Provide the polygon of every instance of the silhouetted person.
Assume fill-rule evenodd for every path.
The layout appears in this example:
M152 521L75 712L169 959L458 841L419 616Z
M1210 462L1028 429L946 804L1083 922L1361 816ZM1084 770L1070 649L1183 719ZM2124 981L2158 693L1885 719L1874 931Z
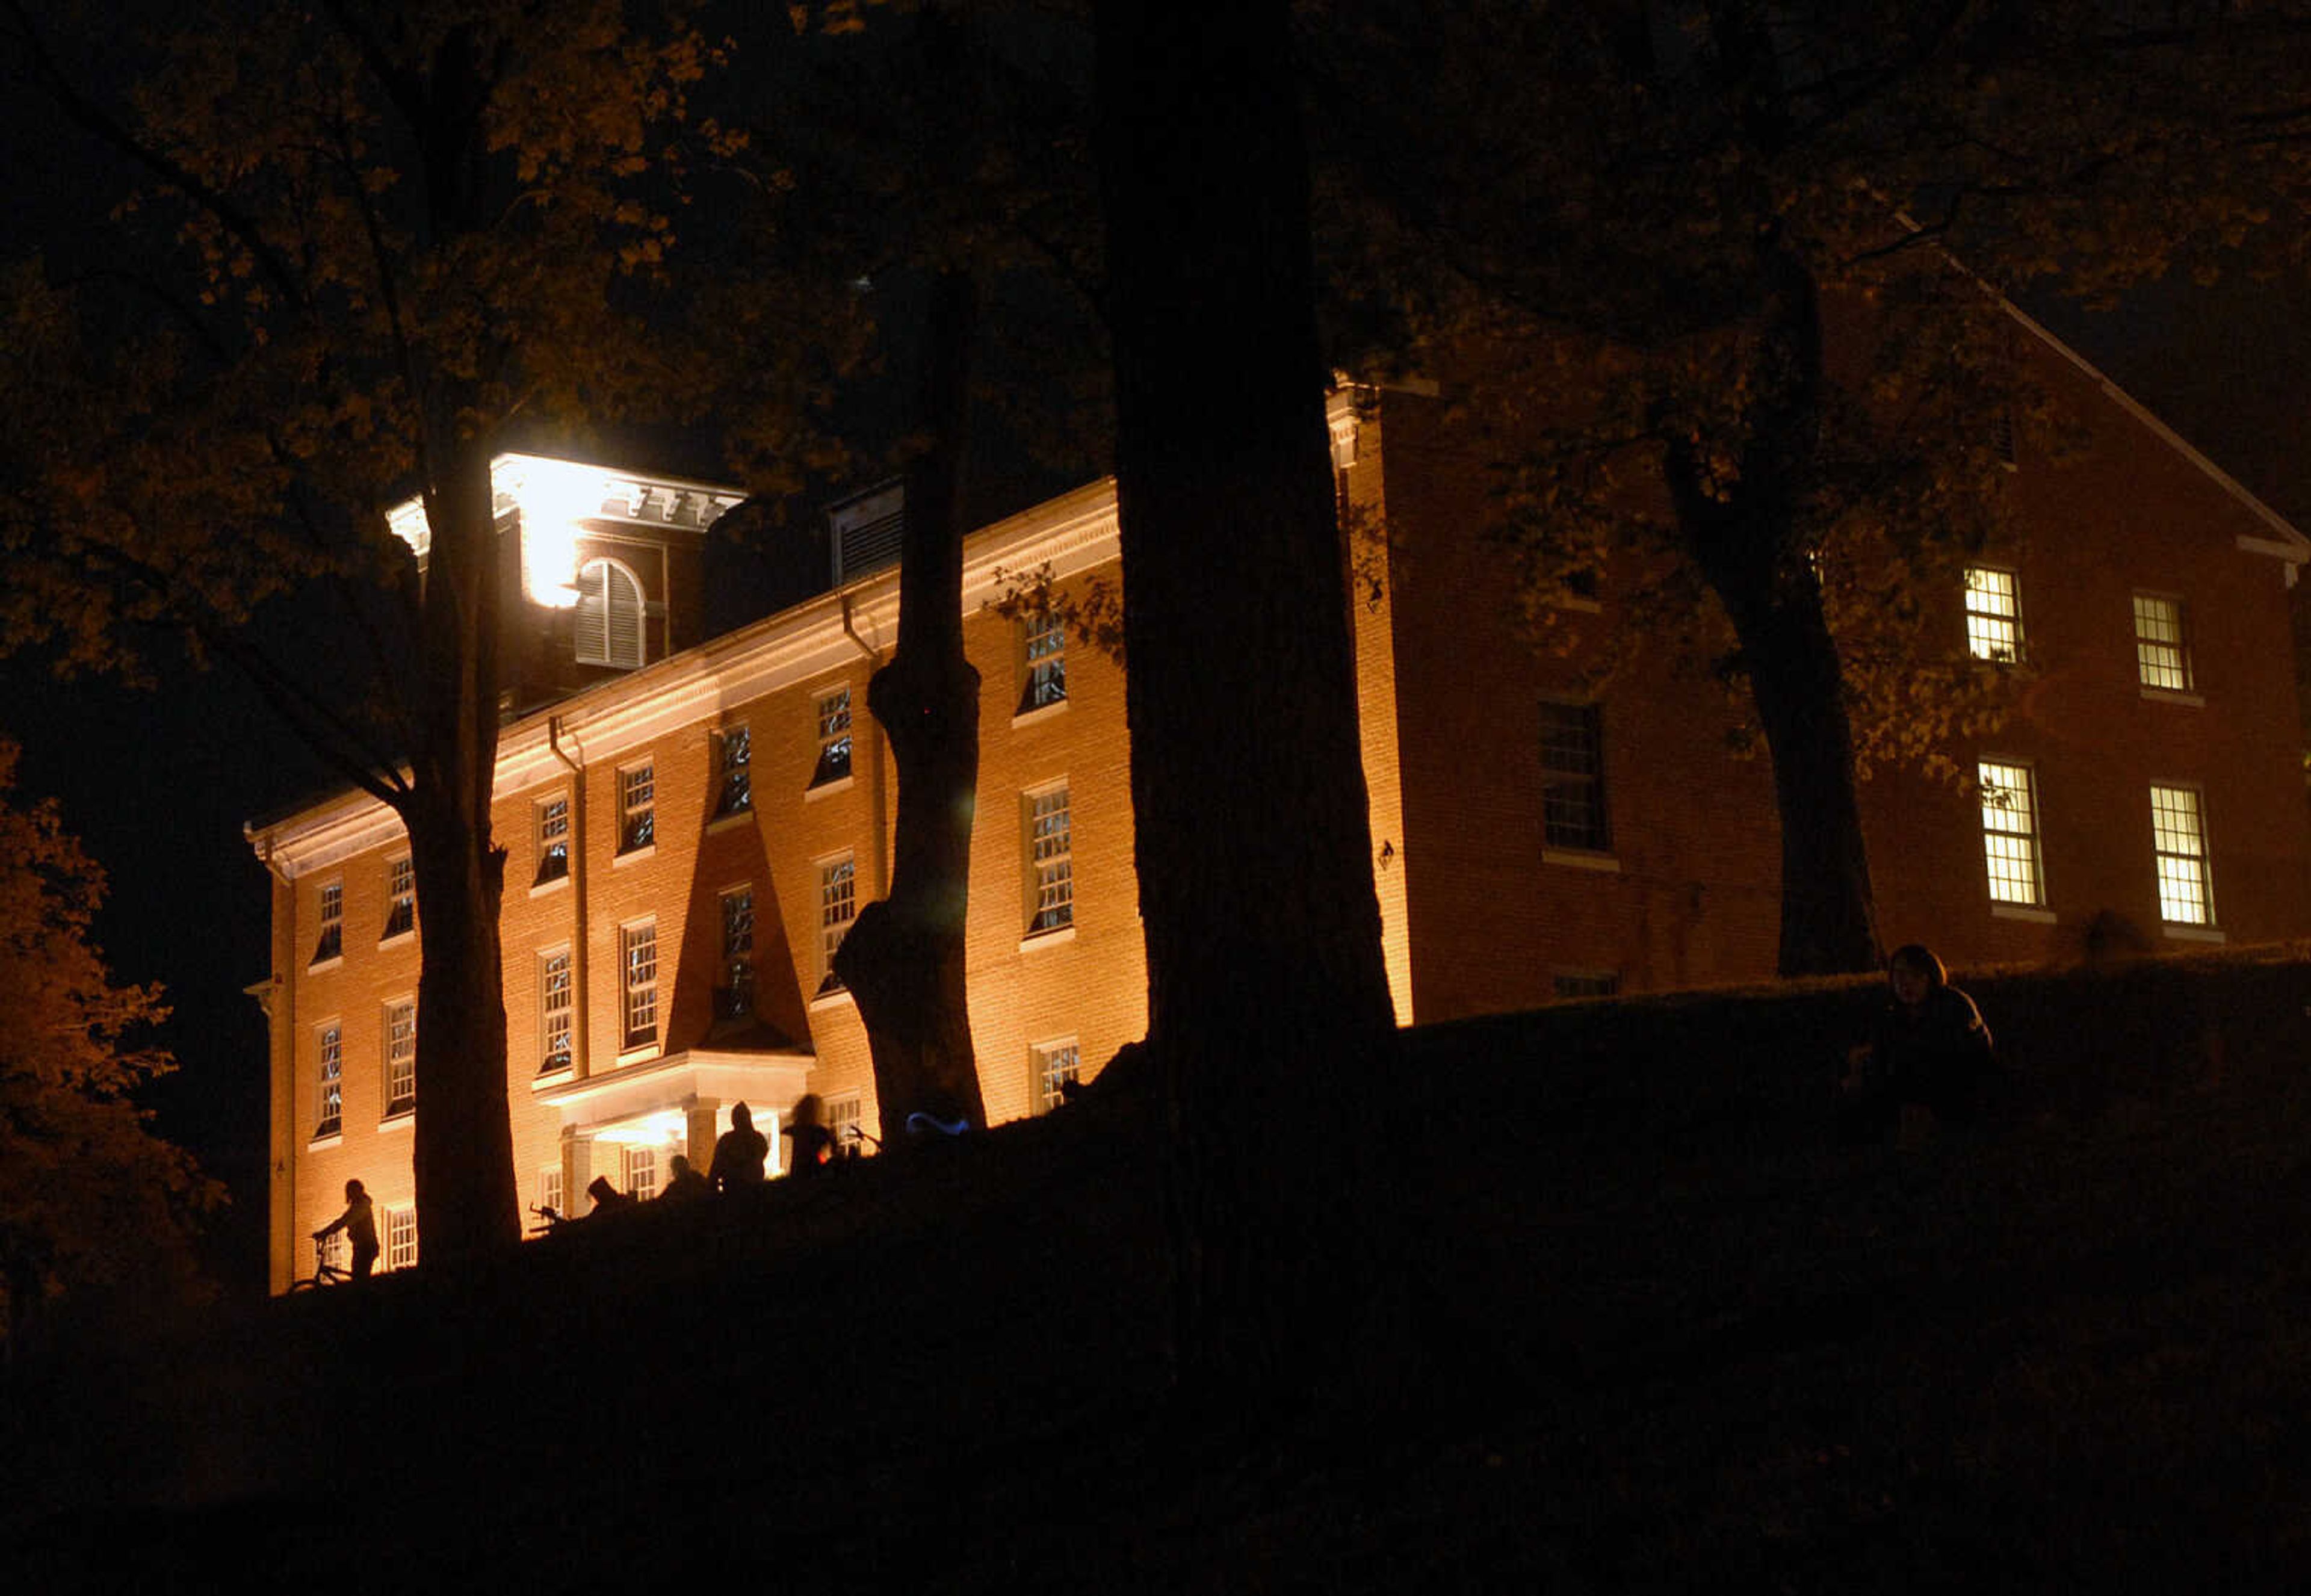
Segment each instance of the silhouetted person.
M359 1179L349 1179L344 1187L347 1208L338 1218L312 1234L317 1242L341 1230L347 1232L352 1246L351 1275L355 1280L369 1278L380 1251L371 1200Z
M670 1163L670 1179L658 1200L682 1202L693 1201L711 1195L712 1188L707 1179L694 1169L685 1155L674 1155Z
M733 1105L731 1128L718 1139L707 1178L710 1186L717 1192L729 1194L763 1185L769 1147L766 1138L754 1128L750 1110L743 1101Z
M596 1176L586 1190L593 1202L588 1217L591 1218L632 1209L636 1205L636 1199L628 1193L620 1191L604 1176Z
M1888 959L1888 993L1872 1018L1865 1039L1849 1051L1839 1109L1840 1133L1850 1141L1885 1139L1898 1128L1904 1105L1916 1104L1932 1112L1939 1121L1970 1123L1979 1115L1982 1094L1993 1068L1992 1036L1969 995L1949 984L1941 961L1923 945L1912 944L1897 949Z
M816 1175L836 1157L834 1133L824 1123L824 1103L817 1094L807 1093L797 1101L790 1113L790 1122L782 1132L794 1143L788 1173L794 1178Z

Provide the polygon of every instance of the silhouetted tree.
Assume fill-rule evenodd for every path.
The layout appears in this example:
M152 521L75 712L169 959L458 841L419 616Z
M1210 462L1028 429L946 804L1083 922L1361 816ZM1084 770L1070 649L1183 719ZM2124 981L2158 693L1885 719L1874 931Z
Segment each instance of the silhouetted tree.
M638 402L674 408L696 398L703 372L680 316L647 313L665 283L685 153L736 154L717 126L688 116L687 96L719 59L676 1L628 16L616 0L585 0L545 13L499 0L213 1L178 7L163 46L126 52L98 15L0 4L0 65L111 161L126 198L94 252L77 240L10 273L0 392L8 492L0 523L11 571L0 637L57 646L68 664L132 667L139 627L159 624L242 667L341 775L395 810L407 828L422 921L414 1192L430 1258L458 1259L518 1238L498 928L503 854L492 837L501 577L489 464L513 426L534 418L613 418ZM259 650L244 624L264 598L326 578L297 614L334 631L322 671L300 673ZM725 349L762 327L763 309L701 287L686 296ZM431 532L422 565L387 531L382 510L414 493Z
M1391 1016L1381 948L1325 403L1329 372L1317 344L1307 178L1283 0L1220 9L1105 0L1097 8L1097 125L1117 414L1116 453L1138 876L1149 972L1149 1042L1169 1090L1181 1373L1192 1388L1260 1397L1304 1394L1338 1367L1362 1297L1386 1296L1388 1282L1351 1266L1357 1122L1369 1114L1367 1064Z

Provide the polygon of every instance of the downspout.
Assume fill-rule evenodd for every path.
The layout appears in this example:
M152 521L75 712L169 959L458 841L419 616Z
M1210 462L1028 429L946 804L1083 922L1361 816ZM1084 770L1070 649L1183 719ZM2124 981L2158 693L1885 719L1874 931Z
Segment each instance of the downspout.
M873 837L874 896L877 899L888 897L889 876L884 751L885 740L869 708L865 723L872 728L870 778L870 814ZM853 626L851 597L847 592L840 595L842 632L877 670L884 663L880 653L862 638ZM861 717L853 710L853 747L856 752Z
M573 773L570 839L570 872L573 905L572 965L572 1078L583 1079L590 1076L590 1012L589 1005L590 952L587 903L588 877L584 865L584 839L586 835L586 780L583 767L562 749L562 718L557 714L548 719L549 746L554 755Z

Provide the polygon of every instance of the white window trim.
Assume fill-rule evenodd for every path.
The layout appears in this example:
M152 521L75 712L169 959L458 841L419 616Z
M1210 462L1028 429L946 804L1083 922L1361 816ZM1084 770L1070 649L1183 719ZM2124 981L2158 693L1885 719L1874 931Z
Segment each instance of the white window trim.
M1067 696L1036 709L1016 714L1012 717L1010 724L1016 729L1036 724L1059 716L1068 710L1073 700Z
M667 998L663 956L657 935L655 914L620 923L617 927L617 1016L620 1042L616 1056L620 1064L656 1056L662 1051L667 1029ZM628 935L646 929L650 932L653 958L650 981L652 1029L648 1041L631 1041L632 999L638 989L630 984Z
M2034 920L2043 914L2043 923L2052 923L2056 918L2049 907L2052 898L2045 842L2044 812L2039 770L2035 759L1988 753L1977 754L1975 777L1978 783L1982 764L2001 765L2026 772L2029 783L2029 838L2036 900L2028 903L1991 896L1987 837L1992 834L1983 821L1983 805L1978 796L1973 804L1975 841L1984 871L1978 879L1993 915L2022 920Z
M2158 893L2158 865L2161 855L2157 844L2158 833L2155 802L2152 807L2153 898L2158 899L2161 935L2175 940L2209 942L2228 941L2222 930L2213 885L2212 849L2204 783L2193 780L2153 778L2142 789L2147 799L2158 789L2191 791L2195 797L2201 885L2205 902L2205 919L2201 921L2171 920L2166 918L2164 903Z
M653 607L638 571L619 559L598 554L582 563L578 573L581 598L573 611L572 656L575 663L619 670L635 670L649 663L649 624ZM632 585L635 603L635 658L631 661L611 658L609 610L611 585L606 571L616 571ZM596 655L586 652L586 642L574 632L584 615L583 581L586 572L597 565L606 568L602 601L603 608L602 647Z
M1976 562L1967 565L1961 578L1961 617L1962 633L1968 658L1975 663L2010 669L2028 665L2030 655L2030 641L2021 597L2020 571L2017 566ZM1988 611L1977 612L1970 601L1975 587L1964 579L1975 571L1995 573L2009 578L2012 584L2012 615L1996 615ZM1975 651L1973 620L1978 612L1987 620L2010 624L2014 637L2012 658L2004 659Z

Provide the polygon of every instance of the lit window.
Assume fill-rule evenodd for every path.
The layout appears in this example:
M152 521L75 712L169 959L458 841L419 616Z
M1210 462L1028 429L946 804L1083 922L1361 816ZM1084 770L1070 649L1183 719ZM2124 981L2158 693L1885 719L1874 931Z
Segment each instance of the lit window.
M813 788L849 777L851 772L852 746L852 722L850 693L848 686L818 699L816 706L818 736L821 752L809 784Z
M2045 903L2034 772L2028 765L1982 760L1977 768L1988 891L1993 903L2036 907Z
M1064 624L1059 617L1047 612L1021 622L1022 691L1016 713L1023 714L1067 701Z
M572 970L571 951L565 948L540 955L540 996L541 1075L572 1068Z
M1033 906L1027 930L1030 936L1058 930L1072 925L1071 835L1068 790L1065 786L1025 796L1028 885Z
M645 922L624 928L620 932L624 1033L624 1047L629 1050L650 1045L658 1039L658 966L654 922Z
M2023 656L2023 635L2017 575L2010 571L1982 567L1968 567L1966 572L1966 620L1968 651L1975 658L2007 664L2019 663Z
M404 1205L383 1209L383 1267L389 1270L406 1269L414 1267L418 1260L417 1224L414 1207Z
M388 1006L385 1012L385 1072L386 1097L385 1112L388 1116L413 1111L415 1101L416 1008L414 1001L403 1000Z
M2191 658L2185 632L2183 606L2178 598L2137 592L2132 597L2138 667L2142 686L2174 692L2191 692L2193 682Z
M726 728L717 739L719 769L714 818L720 818L751 810L751 746L749 730L742 725Z
M330 882L318 888L318 913L319 929L312 963L318 964L341 956L344 901L342 882Z
M1079 1047L1074 1039L1035 1045L1032 1050L1036 1112L1047 1112L1063 1103L1068 1091L1077 1084L1080 1071Z
M566 1212L563 1198L563 1172L559 1163L541 1167L538 1173L538 1207L561 1215Z
M831 1133L837 1156L846 1156L863 1149L861 1094L850 1091L825 1099L823 1112L823 1122Z
M721 1017L737 1020L751 1015L754 1007L754 912L751 885L727 891L720 894L722 955L725 981L718 1006Z
M658 1148L652 1146L628 1145L624 1148L623 1171L624 1186L629 1194L637 1200L648 1200L657 1195L658 1173Z
M2155 785L2150 788L2155 856L2161 920L2167 923L2198 926L2213 924L2201 795L2194 788Z
M1602 853L1610 850L1611 842L1603 779L1601 705L1545 700L1540 702L1540 752L1544 842L1546 848Z
M574 615L574 643L576 662L627 669L639 667L644 661L643 600L639 582L632 573L614 562L599 559L586 563L575 582L579 597Z
M349 1269L348 1242L346 1233L341 1230L333 1233L318 1241L319 1261L327 1268L342 1271Z
M822 977L816 994L824 995L843 990L843 983L834 969L834 957L857 915L854 861L849 854L822 863L820 868L820 895Z
M406 857L391 860L388 868L388 910L381 939L389 939L410 932L415 925L414 861Z
M1606 998L1618 995L1619 977L1616 972L1558 971L1552 973L1553 996L1560 999Z
M535 806L537 865L533 885L541 885L565 877L569 875L571 824L570 801L567 796L556 796Z
M333 1022L318 1031L318 1103L315 1138L338 1134L342 1125L342 1033L340 1025Z
M619 772L621 817L619 852L626 853L650 847L654 843L654 767L649 763Z

